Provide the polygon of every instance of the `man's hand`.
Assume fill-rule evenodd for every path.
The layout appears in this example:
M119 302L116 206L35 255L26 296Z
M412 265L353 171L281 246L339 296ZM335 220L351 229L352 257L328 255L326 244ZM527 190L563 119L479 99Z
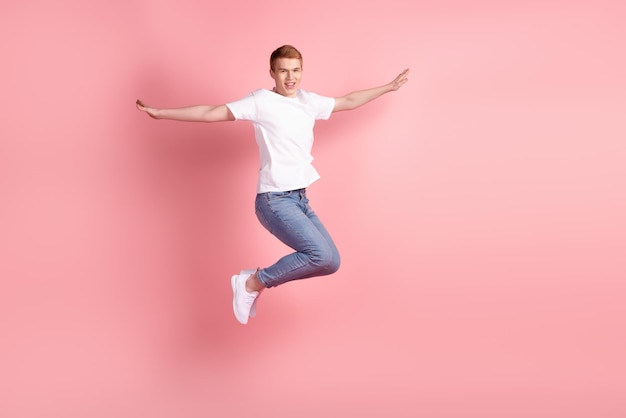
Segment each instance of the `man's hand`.
M137 109L146 113L151 117L155 119L157 119L156 114L156 109L152 108L151 108L147 106L139 100L138 101L137 99L136 104Z
M408 81L407 77L410 70L410 69L407 68L401 73L390 83L392 92L397 90L404 84Z

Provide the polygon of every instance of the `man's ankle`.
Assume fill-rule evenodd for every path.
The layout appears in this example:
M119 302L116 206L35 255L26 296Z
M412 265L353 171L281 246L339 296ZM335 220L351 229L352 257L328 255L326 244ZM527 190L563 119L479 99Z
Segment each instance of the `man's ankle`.
M245 288L247 292L251 292L255 291L260 292L263 288L262 284L258 278L258 269L256 272L250 275L246 281Z

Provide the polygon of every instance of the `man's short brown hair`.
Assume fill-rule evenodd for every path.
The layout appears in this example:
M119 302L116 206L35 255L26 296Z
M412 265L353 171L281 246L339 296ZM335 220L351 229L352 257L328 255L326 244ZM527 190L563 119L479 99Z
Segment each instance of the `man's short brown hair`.
M283 45L272 52L270 59L270 69L274 71L274 65L276 60L280 58L294 58L300 60L300 66L302 67L303 60L302 55L294 46L290 45Z

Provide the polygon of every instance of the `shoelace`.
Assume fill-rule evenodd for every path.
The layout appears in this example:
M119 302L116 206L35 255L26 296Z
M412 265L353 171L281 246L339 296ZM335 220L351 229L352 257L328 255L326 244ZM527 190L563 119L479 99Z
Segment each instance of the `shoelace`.
M245 303L250 306L251 306L255 299L257 298L258 294L257 292L253 293L250 293L246 291L245 294Z

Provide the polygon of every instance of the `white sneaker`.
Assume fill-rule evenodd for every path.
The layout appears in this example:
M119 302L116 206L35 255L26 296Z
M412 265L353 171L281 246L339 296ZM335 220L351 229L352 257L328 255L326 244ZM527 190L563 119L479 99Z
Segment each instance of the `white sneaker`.
M252 304L250 309L249 316L249 317L254 318L256 315L256 307L258 298L260 298L261 293L259 293ZM241 270L240 273L242 275L249 275L253 274L258 270L254 269L249 269L251 270Z
M245 285L247 280L250 275L248 274L240 274L231 276L231 284L233 291L233 308L236 319L242 324L247 324L251 307L259 292L255 291L251 292L246 291Z

